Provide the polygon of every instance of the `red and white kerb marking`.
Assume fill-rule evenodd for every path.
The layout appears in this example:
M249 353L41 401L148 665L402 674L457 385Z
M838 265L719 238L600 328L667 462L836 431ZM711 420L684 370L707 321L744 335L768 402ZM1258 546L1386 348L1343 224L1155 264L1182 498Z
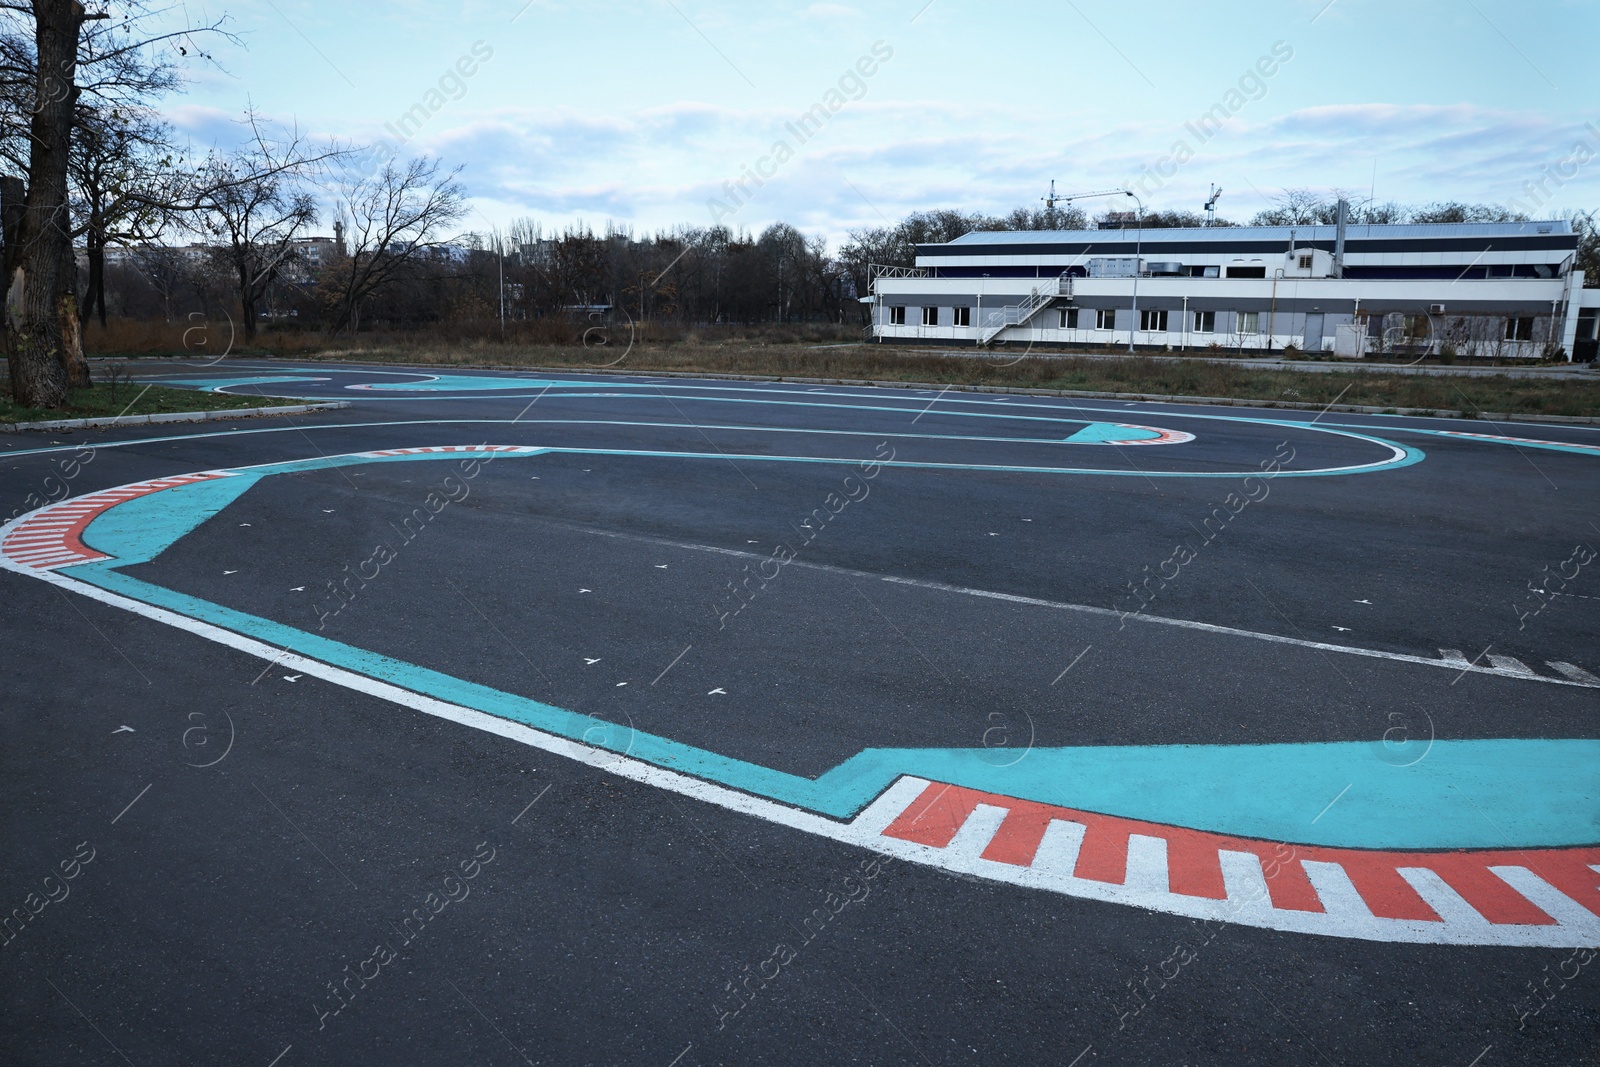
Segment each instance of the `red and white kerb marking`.
M1158 436L1153 437L1125 440L1108 440L1100 443L1115 445L1158 445L1186 443L1194 440L1194 434L1185 431L1156 427L1120 423L1115 425L1123 428L1150 432Z
M1103 815L1006 797L909 777L902 779L857 818L893 851L961 873L1166 912L1282 930L1379 940L1437 943L1572 946L1600 944L1600 847L1414 852L1309 846L1250 839Z
M1563 449L1589 452L1600 455L1600 445L1563 441L1542 440L1455 430L1437 430L1432 432L1438 435L1482 440L1495 442L1539 446L1559 445Z
M134 498L182 485L231 476L222 472L202 472L135 483L74 498L36 510L18 520L0 542L0 553L12 562L31 569L43 570L110 558L84 544L80 536L91 521L110 508Z
M506 445L453 445L451 446L430 446L380 450L363 453L357 455L383 458L412 455L456 453L509 453L530 454L545 451L543 447Z

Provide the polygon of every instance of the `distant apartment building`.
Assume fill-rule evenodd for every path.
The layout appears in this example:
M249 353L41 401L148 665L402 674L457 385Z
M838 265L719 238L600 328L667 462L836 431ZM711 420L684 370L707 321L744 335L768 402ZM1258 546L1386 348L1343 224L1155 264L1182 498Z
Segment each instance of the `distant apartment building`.
M284 280L305 285L314 280L322 268L336 259L343 244L342 228L336 226L335 236L308 236L290 241L295 254L283 273ZM165 252L178 255L186 263L194 267L204 266L215 253L222 251L222 246L199 244L172 246L142 244L134 246L113 246L105 248L104 259L107 267L123 265L139 266L140 258L155 252ZM86 253L78 249L79 264L85 262Z

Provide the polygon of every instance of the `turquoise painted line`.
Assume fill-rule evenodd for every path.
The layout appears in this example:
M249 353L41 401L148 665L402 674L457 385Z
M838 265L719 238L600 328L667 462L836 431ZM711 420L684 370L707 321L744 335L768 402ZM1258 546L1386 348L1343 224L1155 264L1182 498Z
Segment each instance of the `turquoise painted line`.
M843 404L809 400L763 399L735 397L697 396L688 399L710 403L747 404L904 413L915 410L920 398L907 398L904 405L863 404ZM635 383L619 383L594 392L575 392L563 390L552 395L552 399L673 399L665 395L656 396L642 390L659 389L655 384ZM995 419L1091 426L1097 424L1092 419L1016 414L992 411L942 411L934 413L964 418ZM1317 430L1311 423L1221 416L1187 416L1262 425L1288 426ZM1383 444L1399 450L1404 446L1362 433L1323 428L1323 431ZM434 383L408 383L350 386L345 389L370 388L375 391L426 387ZM529 389L540 385L540 392L548 392L551 387L578 384L592 390L595 386L563 380L540 380L527 381ZM446 377L474 380L521 381L516 379L474 379L469 376L454 375ZM1026 406L1045 410L1056 410L1053 406L1032 404ZM953 402L972 404L989 402L959 399ZM768 393L775 390L745 390Z
M1461 441L1554 451L1595 457L1600 456L1600 445L1592 445L1492 435L1479 435L1474 432L1441 430L1404 427L1395 427L1397 432L1421 434Z
M1230 416L1163 410L1173 404L1160 404L1161 409L1118 407L1087 407L1083 405L1115 403L1090 397L1047 398L1015 393L992 400L955 394L939 397L939 404L946 405L992 406L1003 401L1010 406L1052 411L1064 408L1087 414L1102 415L1125 414L1142 418L1158 413L1162 417L1244 422L1260 425L1290 425L1327 427L1370 432L1374 427L1364 424L1321 423L1319 418L1309 423L1293 423L1277 419ZM738 393L809 395L811 388L778 388L785 383L773 382L767 387L721 384L715 379L648 382L619 382L607 387L614 390L667 389L683 391L693 390ZM589 378L522 379L500 376L494 380L523 382L531 385L600 388ZM318 370L328 374L365 375L422 375L417 371L392 371L355 367L326 367ZM860 392L861 387L836 386L828 388L827 395L842 398L882 399L882 389ZM1449 431L1426 430L1396 425L1393 431L1448 435ZM1496 425L1539 428L1542 424L1504 420ZM907 404L920 402L923 398L907 396ZM1400 419L1413 417L1394 415L1373 417ZM632 396L631 392L595 395ZM470 399L510 399L503 397L483 397ZM469 375L457 375L464 380L475 380Z
M815 430L796 428L612 420L434 419L325 424L301 426L236 429L93 443L95 449L245 435L381 427L456 425L609 425L808 434L832 434L866 437L911 437L936 440L1013 442L1048 445L1058 443L1047 439L974 437L953 435L913 435L866 431ZM908 461L893 461L885 465L913 468L973 470L977 471L1132 476L1151 478L1182 477L1213 478L1242 478L1257 473L1248 469L1227 472L1175 472L1150 469L1122 471L1099 468L1068 468L1004 465L923 463ZM1273 477L1306 477L1369 473L1409 466L1426 458L1422 450L1380 438L1313 427L1308 424L1285 424L1272 421L1272 425L1293 425L1360 439L1401 451L1404 455L1366 465L1305 471L1282 470ZM724 453L696 453L661 451L593 450L553 447L550 451L584 453L828 463L850 466L862 460L841 458L779 457L767 455L730 456ZM76 444L25 450L0 451L0 456L23 456L78 451L87 446Z
M1179 472L1148 470L1118 470L1099 468L1081 468L901 461L866 460L811 457L794 457L714 452L708 453L563 447L551 447L549 452L572 454L688 458L720 460L806 463L845 465L869 462L879 466L918 469L1050 474L1074 474L1129 477L1239 479L1259 474L1255 471L1201 472ZM1410 466L1426 457L1420 450L1394 444L1404 455L1359 466L1304 471L1280 470L1272 478L1315 477L1367 473Z
M382 392L397 391L496 391L510 389L537 388L563 384L566 380L555 380L446 374L437 376L430 380L392 383L366 383L345 387L349 389L369 390ZM618 383L617 388L640 387L632 383Z
M153 384L165 386L180 386L193 388L206 392L221 392L227 389L251 385L272 385L311 382L325 382L330 380L324 377L286 376L261 376L257 377L165 379L152 379Z
M903 774L989 792L1118 816L1239 836L1339 847L1402 849L1554 847L1595 843L1600 791L1600 741L1525 739L1442 741L1401 746L1353 742L1258 745L1039 748L1027 752L1009 766L995 766L996 749L868 748L815 779L782 772L452 676L143 581L120 570L150 560L223 510L264 476L355 463L517 455L433 453L401 457L343 457L272 464L131 499L100 514L83 534L86 544L119 558L63 569L99 588L217 626L401 688L834 818L850 818Z
M91 521L80 536L85 545L114 558L103 562L109 566L129 566L150 561L200 525L222 511L256 483L262 475L254 473L240 473L174 487L136 497L102 512Z

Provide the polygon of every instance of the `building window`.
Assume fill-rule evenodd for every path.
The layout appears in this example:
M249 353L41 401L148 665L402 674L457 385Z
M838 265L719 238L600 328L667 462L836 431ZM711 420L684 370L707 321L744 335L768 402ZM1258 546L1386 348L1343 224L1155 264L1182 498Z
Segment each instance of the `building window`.
M1533 327L1534 319L1530 317L1508 317L1506 327L1506 339L1514 341L1533 341Z
M922 326L938 326L938 307L926 306L922 308Z
M1102 308L1095 311L1096 320L1095 329L1100 330L1112 330L1115 326L1115 319L1116 313L1115 309Z
M1215 331L1216 311L1195 311L1194 316L1194 332L1201 333L1212 333Z
M1140 330L1147 332L1166 332L1168 328L1168 310L1145 310L1140 312Z
M971 308L966 306L953 307L953 325L957 327L970 327L970 316Z
M1225 275L1230 278L1265 278L1265 266L1228 266Z
M1079 309L1074 307L1060 309L1060 329L1078 329L1078 313Z
M906 319L906 308L903 306L891 306L889 309L889 325L905 325Z
M1245 335L1251 335L1259 333L1259 312L1239 312L1237 316L1238 324L1238 333Z
M1313 265L1313 254L1298 254L1298 269L1305 270L1310 270Z

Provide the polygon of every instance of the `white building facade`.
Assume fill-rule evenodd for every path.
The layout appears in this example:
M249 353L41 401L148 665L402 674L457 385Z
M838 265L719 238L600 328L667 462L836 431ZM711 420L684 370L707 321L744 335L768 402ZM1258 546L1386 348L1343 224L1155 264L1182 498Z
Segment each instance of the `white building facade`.
M1279 351L1287 349L1353 357L1410 356L1595 359L1600 289L1583 289L1584 273L1574 268L1578 237L1565 220L1515 223L972 232L950 243L918 246L914 268L875 268L871 291L872 335L881 342L1121 347L1182 350Z

